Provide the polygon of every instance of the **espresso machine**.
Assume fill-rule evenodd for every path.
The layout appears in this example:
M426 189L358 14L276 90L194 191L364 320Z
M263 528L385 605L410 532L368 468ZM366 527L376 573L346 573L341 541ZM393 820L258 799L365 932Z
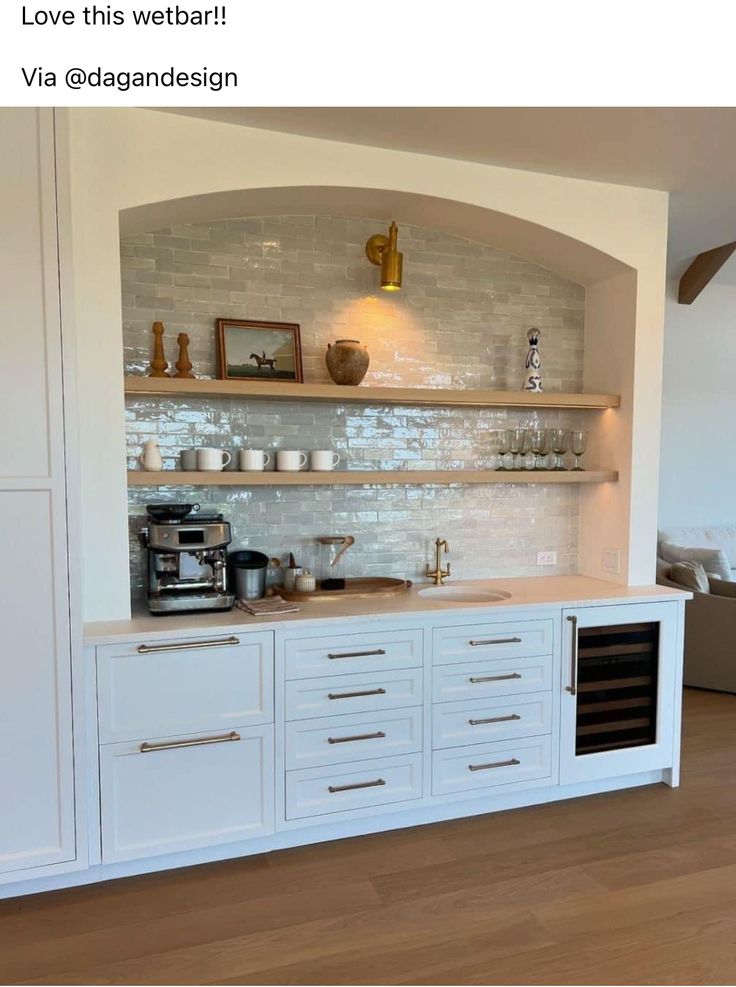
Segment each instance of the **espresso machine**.
M179 504L155 504L147 506L147 527L141 531L141 542L147 549L148 573L147 596L149 610L153 615L184 613L194 611L225 611L233 608L236 595L229 588L226 550L232 539L230 524L224 521L221 514L205 516L196 513L199 505Z

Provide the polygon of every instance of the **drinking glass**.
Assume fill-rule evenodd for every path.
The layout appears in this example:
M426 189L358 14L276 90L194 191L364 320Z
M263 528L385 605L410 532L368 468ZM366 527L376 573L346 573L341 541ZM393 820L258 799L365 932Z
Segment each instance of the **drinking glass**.
M572 430L570 433L570 448L574 455L575 459L573 469L575 471L584 471L585 468L581 465L580 457L586 452L588 436L586 431L578 430Z
M569 447L569 434L568 430L558 428L550 430L550 445L551 449L554 454L554 459L552 469L555 471L565 471L564 456L568 451Z
M496 444L500 458L500 462L497 469L502 470L514 468L508 464L508 457L511 451L511 442L509 430L499 430L496 434Z
M546 459L550 450L549 439L549 430L538 428L529 431L529 443L531 452L534 454L534 464L533 468L536 470L544 470L546 466Z
M527 430L524 428L509 429L510 451L513 456L513 470L520 470L524 469L524 462L522 457L527 450Z

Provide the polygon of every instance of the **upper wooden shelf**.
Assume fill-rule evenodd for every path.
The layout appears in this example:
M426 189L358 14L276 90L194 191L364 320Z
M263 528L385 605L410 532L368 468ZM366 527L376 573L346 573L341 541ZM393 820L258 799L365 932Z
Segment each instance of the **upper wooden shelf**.
M620 396L611 394L588 394L557 392L532 393L520 391L407 388L401 387L341 386L331 384L267 382L227 380L156 378L141 376L125 376L125 394L198 397L240 397L252 399L422 406L512 407L556 409L598 409L620 407Z

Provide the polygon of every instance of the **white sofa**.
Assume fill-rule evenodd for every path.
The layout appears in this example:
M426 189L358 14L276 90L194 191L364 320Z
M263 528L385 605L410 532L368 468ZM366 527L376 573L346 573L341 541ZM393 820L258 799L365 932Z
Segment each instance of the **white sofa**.
M719 549L724 552L731 570L730 581L736 582L736 526L730 527L670 527L661 529L658 533L658 558L663 558L661 548L663 542L687 548L696 548ZM670 558L666 560L671 563L676 560Z

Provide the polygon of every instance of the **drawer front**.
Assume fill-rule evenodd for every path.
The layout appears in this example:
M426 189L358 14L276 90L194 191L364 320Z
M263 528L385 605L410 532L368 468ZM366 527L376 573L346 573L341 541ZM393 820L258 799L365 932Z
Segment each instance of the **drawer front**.
M100 768L103 864L234 842L273 833L273 726L257 727L238 727L209 737L198 735L150 740L151 749L141 753L141 743L107 745L100 747ZM185 742L193 746L177 746ZM170 748L157 745L172 744Z
M286 719L291 720L367 711L379 711L422 704L423 699L422 692L423 672L421 668L401 670L388 670L384 672L287 681L286 686Z
M236 723L243 726L273 722L273 634L265 632L258 634L241 634L210 640L188 642L191 647L173 646L168 643L98 649L98 699L101 743L109 743L222 729Z
M472 700L545 691L552 688L552 656L537 657L502 661L473 662L462 665L438 665L433 668L433 702L438 703L466 700Z
M367 713L288 722L286 726L286 769L290 770L420 751L422 747L422 707L397 710L390 713Z
M327 769L323 768L289 772L286 776L286 819L325 815L421 798L422 794L422 754L414 754L408 756L369 760L356 765L340 765Z
M542 693L516 698L506 698L468 702L439 704L433 708L433 748L437 749L546 734L551 732L552 707L551 693Z
M546 736L535 738L443 750L433 754L432 773L432 785L433 795L440 796L453 793L479 791L487 795L488 789L530 782L539 779L548 783L551 776L551 737Z
M544 620L496 622L435 629L433 636L433 664L440 665L461 662L519 658L553 654L553 620Z
M421 666L423 662L422 643L422 630L394 631L381 630L373 634L338 635L290 641L286 642L286 679L293 679L331 676Z

